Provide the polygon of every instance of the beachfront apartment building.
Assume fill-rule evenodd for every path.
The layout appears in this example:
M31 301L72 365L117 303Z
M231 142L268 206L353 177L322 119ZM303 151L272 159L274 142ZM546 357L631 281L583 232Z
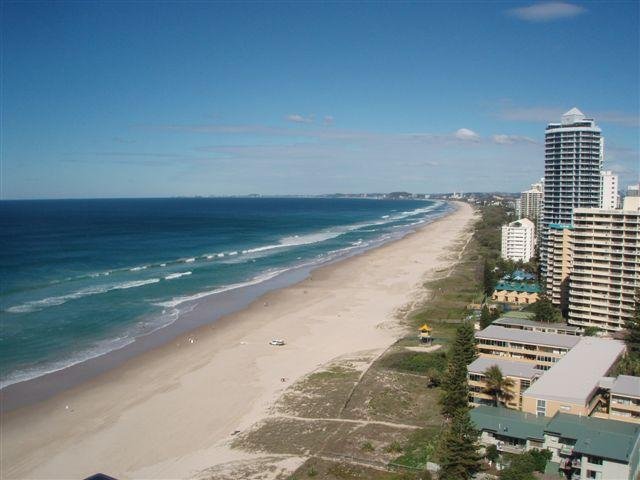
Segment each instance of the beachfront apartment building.
M570 234L571 244L567 253L571 258L570 292L568 313L569 323L575 325L596 327L611 332L623 329L627 320L633 316L635 291L640 287L640 209L632 202L636 197L626 197L622 209L575 209L574 214L574 224Z
M578 340L574 346L550 369L541 376L523 393L522 404L523 411L543 416L553 416L558 412L584 416L590 416L604 404L608 401L601 387L601 381L610 375L616 364L626 351L624 343L617 340L594 337L572 337Z
M545 278L548 269L549 227L554 224L571 225L573 221L573 209L583 207L599 207L601 200L601 173L603 157L603 141L600 129L593 119L587 118L578 108L573 108L562 116L560 123L549 123L545 131L545 151L544 196L541 223L541 241L540 250L542 274Z
M529 388L532 383L541 375L541 371L535 368L535 364L524 362L518 362L484 356L480 356L473 361L468 367L469 400L474 406L481 405L494 405L495 399L486 391L487 385L485 373L491 366L497 366L505 377L511 380L513 384L509 391L509 397L505 399L505 407L518 410L522 407L522 393Z
M550 224L547 229L546 240L546 271L543 276L547 294L553 303L564 311L568 308L569 288L569 277L571 269L571 234L572 226L563 224Z
M503 327L542 333L554 333L578 336L582 335L582 328L577 326L566 324L562 322L553 323L545 322L532 321L533 313L529 312L519 312L508 312L492 323L492 325Z
M544 179L540 179L542 181L532 184L530 189L521 192L520 197L517 202L516 216L519 218L527 218L536 223L540 216L541 212L544 193Z
M476 333L478 356L493 359L511 360L531 364L536 369L540 371L548 370L554 365L576 345L581 341L579 336L536 332L517 329L511 329L495 325L491 325Z
M503 226L501 230L502 235L501 242L501 253L503 258L515 261L527 262L534 256L535 234L535 227L533 222L525 217Z
M608 401L603 402L593 415L600 418L605 418L634 423L640 423L640 377L624 375L620 375L616 377L603 378L600 383L601 397Z
M590 479L605 480L635 480L640 472L640 425L596 418L557 413L552 417L542 417L534 414L489 406L479 406L470 412L471 420L481 433L480 440L484 445L495 445L501 452L519 454L532 449L548 449L552 455L551 461L547 464L546 473L550 475L557 474L572 480Z
M619 206L618 181L618 176L610 171L603 171L601 174L601 197L600 208L605 209L617 209Z
M488 393L485 372L492 366L497 365L504 376L512 381L513 385L503 400L504 406L541 416L553 416L558 412L584 416L591 416L631 422L640 422L640 378L627 376L611 377L611 373L626 350L625 344L618 340L594 337L582 337L576 327L569 326L561 327L550 325L547 332L544 325L524 318L513 318L503 317L475 335L478 358L468 366L469 401L472 406L494 404L496 399ZM549 333L554 330L565 331L571 329L571 334Z

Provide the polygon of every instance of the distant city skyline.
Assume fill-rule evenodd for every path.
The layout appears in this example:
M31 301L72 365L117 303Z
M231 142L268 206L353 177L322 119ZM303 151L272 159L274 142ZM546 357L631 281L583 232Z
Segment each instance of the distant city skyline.
M143 197L248 194L318 194L340 192L381 192L524 191L544 174L544 128L574 106L596 121L605 137L604 168L619 175L621 191L639 178L640 52L638 3L527 2L362 4L276 3L6 2L2 4L2 129L1 198Z

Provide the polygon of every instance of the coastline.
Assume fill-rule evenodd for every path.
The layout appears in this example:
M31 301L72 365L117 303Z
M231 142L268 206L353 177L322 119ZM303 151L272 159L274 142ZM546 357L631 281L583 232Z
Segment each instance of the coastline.
M458 204L458 208L401 239L316 269L307 278L265 293L246 308L182 334L164 345L152 348L48 400L3 414L3 456L2 477L61 478L85 476L99 471L121 478L139 477L186 478L216 462L215 452L229 440L231 432L247 428L264 416L268 408L290 383L337 356L360 351L386 348L400 334L393 314L413 299L426 275L451 263L444 256L452 242L459 237L474 214L468 204ZM288 344L283 347L268 346L268 341L275 337L285 338Z
M237 286L231 285L218 292L199 292L193 295L194 299L182 302L182 311L176 320L137 337L122 346L77 361L73 361L64 366L30 378L5 385L0 388L0 414L38 403L79 385L122 365L126 362L150 350L161 347L179 336L205 325L209 325L223 317L240 311L267 293L293 285L307 278L316 270L342 261L403 238L416 230L409 225L400 230L391 238L382 237L371 241L369 245L362 247L352 247L319 262L314 261L287 267L274 275L262 274ZM444 209L420 225L419 229L451 213L453 206L449 203L443 201ZM141 322L155 322L154 314L140 318ZM269 276L264 281L258 278L265 275Z

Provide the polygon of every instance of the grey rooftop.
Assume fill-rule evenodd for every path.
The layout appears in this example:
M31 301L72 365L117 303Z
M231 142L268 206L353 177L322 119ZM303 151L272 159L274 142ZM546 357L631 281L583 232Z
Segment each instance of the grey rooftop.
M525 396L543 400L549 400L581 405L585 405L599 386L602 378L606 376L611 368L625 350L625 346L623 342L617 340L592 337L571 337L576 339L580 342L564 356L539 379L524 392Z
M526 330L506 328L495 325L491 325L483 330L476 333L476 338L481 339L488 339L531 344L553 347L572 348L580 341L580 337L573 335L535 332Z
M611 389L611 393L620 395L625 396L636 397L640 398L640 377L631 376L625 375L619 375L614 381Z
M468 366L469 373L483 374L489 368L494 365L499 367L503 375L513 377L530 379L542 373L538 370L536 370L534 364L495 358L479 357Z

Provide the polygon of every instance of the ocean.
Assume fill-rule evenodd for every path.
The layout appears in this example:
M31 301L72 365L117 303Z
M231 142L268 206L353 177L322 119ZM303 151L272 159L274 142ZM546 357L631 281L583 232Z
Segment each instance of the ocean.
M143 336L176 322L200 300L222 292L258 284L300 267L313 267L372 248L402 236L419 226L447 213L450 205L438 201L323 198L176 198L172 199L139 199L8 201L0 202L0 386L5 386L49 373L120 348Z

